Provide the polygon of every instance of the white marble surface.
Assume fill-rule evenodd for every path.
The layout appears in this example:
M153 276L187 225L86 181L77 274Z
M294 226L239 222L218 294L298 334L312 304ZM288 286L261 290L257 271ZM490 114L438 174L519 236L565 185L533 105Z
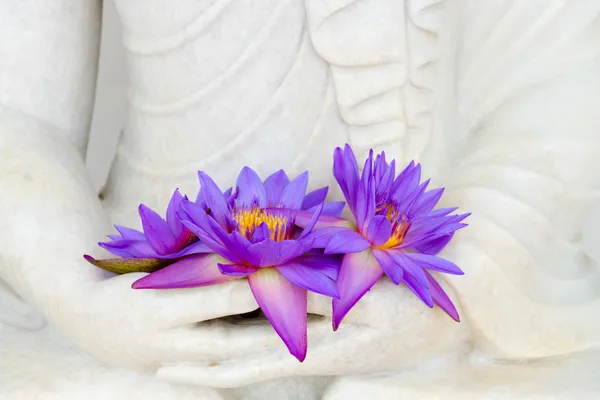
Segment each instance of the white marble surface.
M598 388L598 348L600 299L596 224L590 222L599 209L600 4L592 1L498 1L358 0L216 1L117 0L128 71L126 119L102 203L96 197L83 162L92 113L100 21L98 3L61 0L48 5L0 0L0 30L13 40L0 42L0 277L7 283L0 290L0 398L133 398L272 398L290 399L393 398L594 398ZM242 281L211 288L162 292L129 290L133 276L109 278L80 259L106 233L112 221L133 225L139 201L162 210L174 187L196 192L195 169L204 169L225 186L245 163L264 173L283 166L292 173L309 168L313 186L330 183L332 147L349 141L360 153L371 147L386 150L402 163L416 157L436 184L448 186L443 202L474 212L469 224L444 255L460 265L467 275L445 282L464 319L460 326L424 306L405 289L383 280L349 315L341 329L333 335L328 321L329 303L318 295L310 298L309 312L319 315L309 326L309 354L303 365L291 358L267 323L244 326L209 319L250 311L258 307ZM97 157L98 140L92 138L88 158ZM110 90L101 85L96 94L105 102ZM104 125L114 133L119 124L113 121ZM108 112L97 104L95 113Z

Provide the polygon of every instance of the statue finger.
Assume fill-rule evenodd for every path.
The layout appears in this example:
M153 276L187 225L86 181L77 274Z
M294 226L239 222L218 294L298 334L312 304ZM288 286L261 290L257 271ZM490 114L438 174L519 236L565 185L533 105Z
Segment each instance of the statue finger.
M154 321L157 327L168 327L181 326L218 318L249 313L258 309L257 304L246 280L240 279L204 287L177 289L132 289L131 284L144 275L139 273L116 276L100 284L108 288L100 301L111 302L114 296L124 297L120 301L127 303L123 305L133 314L146 314L147 320Z
M350 359L363 359L354 357L357 352L362 352L367 359L374 346L384 348L387 341L378 343L381 333L369 328L355 325L347 328L343 333L334 333L329 324L323 321L309 323L309 351L305 360L300 362L290 354L279 338L273 333L276 343L270 342L266 345L263 339L250 338L248 332L239 332L239 337L231 336L221 342L215 342L214 347L233 345L237 346L241 344L233 342L246 340L246 348L238 352L231 350L228 357L223 353L220 361L215 358L201 362L188 360L172 364L165 363L156 373L159 378L173 382L191 384L209 385L213 387L230 388L243 386L267 380L304 375L331 375L347 369L352 372L370 371L363 361L352 363ZM252 353L252 349L263 349L258 353ZM357 343L361 349L357 350ZM377 361L375 366L380 366Z
M281 352L274 352L259 358L248 358L241 362L226 361L222 363L214 362L202 364L181 364L166 365L158 369L156 375L160 379L175 383L202 385L218 388L234 388L272 379L289 376L296 375L298 362L293 356L282 357Z
M284 348L284 345L268 323L259 323L255 326L245 326L232 323L221 319L202 323L174 328L160 333L156 337L155 347L163 351L162 364L187 362L192 363L203 363L207 365L240 358L260 356L262 353Z

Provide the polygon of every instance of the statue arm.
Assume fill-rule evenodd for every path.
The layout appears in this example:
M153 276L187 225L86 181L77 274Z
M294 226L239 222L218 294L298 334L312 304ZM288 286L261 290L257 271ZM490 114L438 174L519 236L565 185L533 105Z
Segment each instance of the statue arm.
M466 2L462 15L485 15L487 20L472 24L461 24L457 71L457 133L445 147L454 163L447 166L447 190L443 200L472 212L469 224L449 252L465 272L464 279L450 279L457 292L479 348L498 358L550 357L585 350L599 335L598 325L589 323L589 315L597 314L600 307L600 272L585 244L588 232L582 229L592 209L598 205L600 143L597 138L600 125L597 111L600 104L600 9L595 2L523 2L513 1L491 8Z
M93 246L107 229L103 210L88 181L82 158L70 143L42 123L31 118L2 110L0 114L0 194L0 212L2 216L0 224L0 239L2 243L0 269L0 276L30 303L44 310L45 299L49 296L59 296L73 291L62 286L77 287L97 280L92 277L98 273L82 259L82 251Z
M87 144L96 80L100 26L100 3L95 1L60 0L42 4L27 2L0 1L0 35L8 40L0 41L0 183L1 239L3 243L1 254L0 275L23 296L37 305L43 302L43 289L34 284L35 280L54 281L56 285L69 284L73 279L83 282L81 274L95 273L82 263L65 262L65 260L80 260L72 252L85 248L83 243L95 243L99 228L103 228L101 207L88 184L83 160ZM55 285L47 285L55 292L62 293Z
M44 124L71 145L83 156L86 148L95 90L100 32L100 1L59 0L44 4L2 0L0 4L0 32L3 39L0 43L0 106L4 110L11 110ZM4 113L3 120L12 118Z

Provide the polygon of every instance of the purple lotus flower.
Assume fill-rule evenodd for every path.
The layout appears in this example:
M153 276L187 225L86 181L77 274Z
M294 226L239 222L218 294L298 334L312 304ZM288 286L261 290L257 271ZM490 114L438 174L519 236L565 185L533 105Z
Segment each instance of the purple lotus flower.
M459 316L455 307L440 285L428 271L434 271L459 275L464 273L454 264L436 256L449 242L455 231L468 225L462 222L469 214L451 215L457 208L433 209L443 193L443 188L426 191L430 180L420 183L421 166L412 162L395 178L395 160L388 164L383 153L377 156L374 162L372 149L360 175L356 159L350 147L346 145L344 150L337 148L334 154L334 175L356 220L356 225L349 226L347 221L333 217L323 217L319 222L322 234L327 233L325 254L345 253L337 281L340 297L333 299L333 327L335 331L347 313L381 277L384 273L396 284L403 283L431 308L435 303L458 322ZM308 215L302 214L297 217L299 225L308 224Z
M142 203L138 209L143 228L143 232L123 226L114 225L120 235L108 235L110 242L100 242L99 245L120 258L103 260L96 260L90 256L84 256L88 261L102 268L117 273L134 272L151 272L174 262L183 257L195 254L211 252L210 248L199 242L197 236L185 227L177 216L181 205L187 198L181 195L176 189L168 205L165 219Z
M142 278L134 283L133 287L139 289L158 288L162 289L204 286L247 276L250 287L259 306L289 350L299 361L303 361L307 351L307 290L333 297L339 296L335 282L340 264L335 258L317 254L309 254L313 247L312 229L323 211L326 189L305 197L309 173L303 173L290 182L282 171L273 174L263 183L252 169L245 167L238 176L235 198L228 202L212 179L202 172L198 172L201 183L201 197L194 203L183 200L180 215L183 224L215 253L190 257ZM303 230L295 226L295 213L303 208L313 210L304 212L311 215ZM328 207L331 214L339 214L342 209L334 204Z

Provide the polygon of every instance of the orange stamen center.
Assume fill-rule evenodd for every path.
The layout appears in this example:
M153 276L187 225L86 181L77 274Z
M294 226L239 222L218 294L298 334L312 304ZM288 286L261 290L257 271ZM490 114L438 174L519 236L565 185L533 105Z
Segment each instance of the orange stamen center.
M257 207L252 207L254 208L237 210L234 213L234 220L237 225L237 230L249 239L251 239L255 231L263 222L267 227L269 231L269 236L272 240L277 241L287 240L291 238L293 225L288 216L276 214Z
M392 233L389 239L382 245L378 248L387 249L395 247L402 243L410 227L411 223L405 215L401 215L394 205L395 204L387 203L378 207L376 210L379 215L385 215L388 220L392 223Z

